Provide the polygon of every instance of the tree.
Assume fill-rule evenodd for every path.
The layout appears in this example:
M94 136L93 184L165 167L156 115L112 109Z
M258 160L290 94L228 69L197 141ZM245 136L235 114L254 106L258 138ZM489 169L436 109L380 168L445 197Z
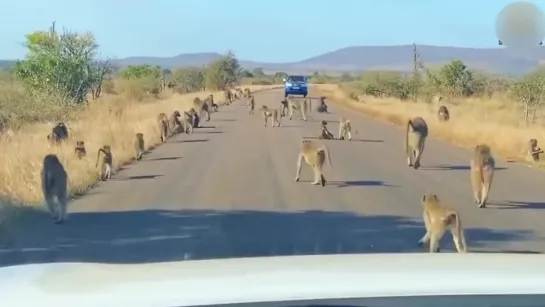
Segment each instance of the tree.
M252 73L253 73L254 76L259 78L260 77L264 77L265 75L265 73L264 73L262 68L255 68Z
M25 60L17 62L12 71L15 76L22 81L27 91L34 93L44 93L60 97L62 101L72 101L78 103L85 101L87 93L94 88L99 88L105 74L108 70L106 65L101 67L95 59L98 46L93 35L89 33L80 34L64 30L62 34L57 33L54 22L48 31L39 31L26 35L25 46L28 50Z
M241 78L253 78L254 76L250 71L246 70L242 70L241 73Z
M455 60L450 63L442 67L440 71L441 81L442 85L451 93L449 94L468 96L473 93L471 86L473 79L472 73L468 70L466 65L462 61L458 60Z
M205 73L206 77L206 81L205 81L207 88L218 90L222 90L227 87L232 86L238 83L241 77L242 70L238 61L235 56L232 52L228 52L228 54L215 61L210 64L207 68Z
M190 67L188 68L184 68L176 70L173 74L174 82L176 83L176 87L184 92L189 92L202 90L205 86L205 75L203 70L199 68L194 68Z
M139 65L131 66L133 65L127 67L121 71L121 77L125 79L130 80L145 78L150 78L159 80L162 76L162 71L160 66L154 65L150 65L146 64L144 65Z

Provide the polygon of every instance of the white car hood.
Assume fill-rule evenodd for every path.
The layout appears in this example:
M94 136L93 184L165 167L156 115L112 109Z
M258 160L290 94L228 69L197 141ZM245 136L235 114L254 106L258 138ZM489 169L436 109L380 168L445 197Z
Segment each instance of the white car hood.
M75 263L32 264L0 268L0 300L3 306L186 306L294 300L429 295L492 294L545 294L545 257L541 255L501 254L388 254L295 256L186 261L145 264L109 264Z

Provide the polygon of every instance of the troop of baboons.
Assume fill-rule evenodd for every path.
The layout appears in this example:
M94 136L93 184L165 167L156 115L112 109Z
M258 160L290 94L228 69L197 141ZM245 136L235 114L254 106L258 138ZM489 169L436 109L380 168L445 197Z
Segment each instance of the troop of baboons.
M61 223L66 219L68 196L68 175L58 156L54 154L49 154L44 157L41 173L41 185L45 202L52 216L54 223ZM176 133L192 134L194 128L198 128L201 116L205 114L207 122L211 120L210 112L218 112L219 107L214 101L213 95L209 95L206 99L194 98L191 108L181 113L176 109L169 115L160 112L157 116L157 121L161 142L165 142ZM110 144L104 144L98 149L95 166L98 170L98 177L103 181L110 179L113 171L113 156ZM51 133L47 135L47 139L53 145L58 145L69 139L69 128L64 122L59 122L52 128ZM239 88L226 89L224 93L225 103L229 106L235 99L244 98L253 98L251 91L247 88L243 91ZM134 158L137 161L141 160L145 150L144 134L138 131L133 138ZM74 155L81 160L87 156L84 140L77 140L74 150ZM119 117L123 115L123 109L110 110L110 114Z
M467 246L459 213L433 193L425 193L420 201L422 205L422 215L425 226L425 233L417 244L429 244L429 252L440 252L439 242L446 231L450 229L457 252L467 252ZM41 174L42 187L45 201L51 213L55 223L62 223L66 218L67 188L68 176L57 155L49 154L44 159ZM199 128L199 120L204 114L209 122L211 112L218 112L218 105L214 103L214 97L211 95L205 99L195 98L190 109L182 112L174 110L169 117L164 113L157 114L157 122L161 140L165 142L176 133L191 134L194 128ZM470 161L470 179L474 201L479 208L486 208L496 165L491 149L487 144L478 144L474 149ZM300 175L304 161L313 171L312 185L326 186L327 181L324 176L323 168L326 162L332 167L330 154L327 146L308 139L303 139L298 150L295 181L300 181ZM404 146L408 166L418 170L421 166L421 161L429 131L428 123L421 117L414 117L407 120L405 125ZM280 100L278 107L261 106L259 110L267 127L270 118L271 127L280 127L282 117L288 117L291 121L295 110L299 112L299 119L307 121L308 110L312 110L312 98L297 99L292 96ZM348 118L340 117L337 138L329 129L325 120L320 121L320 132L317 139L326 140L352 140L352 132L358 133ZM110 179L112 172L112 153L109 145L104 145L98 150L96 163L101 180ZM224 100L226 105L230 105L237 99L246 98L249 114L253 116L256 105L255 96L247 89L236 88L224 90ZM68 127L62 122L57 124L46 138L53 144L58 144L69 138ZM529 139L526 153L537 163L543 151L539 146L537 139ZM144 134L136 133L134 140L134 152L135 160L140 160L144 152ZM437 111L438 121L447 126L451 118L447 105L440 105ZM80 159L86 156L85 143L77 140L74 152ZM319 104L314 110L320 113L328 113L328 108L324 97L319 97Z

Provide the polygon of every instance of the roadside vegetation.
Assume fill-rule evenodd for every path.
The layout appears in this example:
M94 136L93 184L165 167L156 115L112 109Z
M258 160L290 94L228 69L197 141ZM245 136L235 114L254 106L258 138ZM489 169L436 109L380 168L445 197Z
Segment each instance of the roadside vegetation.
M107 144L111 146L114 157L114 166L118 167L132 160L131 140L137 132L143 133L147 147L151 148L159 143L160 138L155 122L157 114L161 112L169 113L186 110L194 97L206 98L209 94L214 94L216 102L220 104L223 97L219 91L232 86L248 87L252 90L269 88L282 78L244 71L233 53L229 53L206 67L188 67L173 69L147 65L123 67L114 67L109 60L99 58L99 45L91 33L76 33L68 31L58 31L53 25L48 31L37 31L26 36L27 56L11 68L0 71L0 146L2 153L0 164L0 206L0 220L12 212L7 209L25 206L34 207L43 203L40 181L40 173L43 157L50 153L58 154L68 173L70 192L72 196L82 193L98 181L98 171L95 167L96 152L100 146ZM50 145L46 138L55 124L61 121L68 125L70 138L67 142L57 146ZM74 147L77 140L84 141L89 155L80 161L74 154Z
M463 62L456 60L439 67L426 67L420 60L417 45L414 45L414 71L403 74L390 71L370 71L360 74L345 74L340 77L333 77L318 73L314 75L314 82L321 93L331 100L378 118L403 126L410 117L421 116L427 121L432 135L470 149L482 142L490 145L496 154L508 160L530 162L531 160L526 152L528 140L534 137L543 146L545 139L545 69L539 69L527 75L518 77L507 77L470 69ZM446 105L450 112L450 121L440 123L437 114L440 105Z

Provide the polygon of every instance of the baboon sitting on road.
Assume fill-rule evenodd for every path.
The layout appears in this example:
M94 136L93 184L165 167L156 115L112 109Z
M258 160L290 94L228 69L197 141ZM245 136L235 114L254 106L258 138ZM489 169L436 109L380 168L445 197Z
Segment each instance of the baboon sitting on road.
M328 130L327 126L327 122L324 120L322 120L321 125L321 133L319 137L317 138L322 139L326 139L333 140L335 139L333 134Z

